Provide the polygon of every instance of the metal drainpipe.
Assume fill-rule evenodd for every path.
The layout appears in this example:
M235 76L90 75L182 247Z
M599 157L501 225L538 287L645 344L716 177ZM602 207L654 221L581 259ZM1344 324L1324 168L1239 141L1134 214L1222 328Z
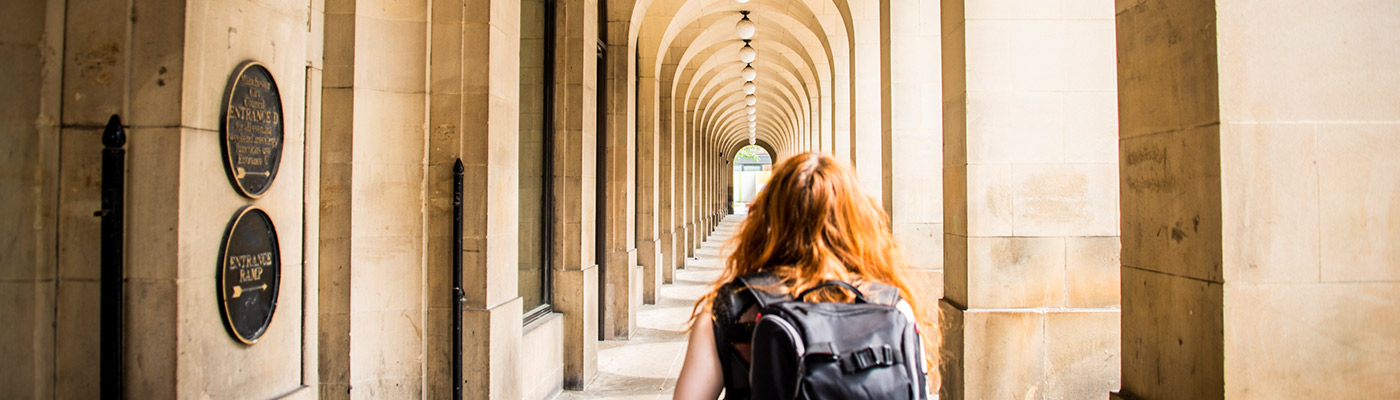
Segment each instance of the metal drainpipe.
M125 133L118 115L112 115L100 139L105 147L102 154L101 209L93 214L101 218L100 235L100 260L101 278L100 301L100 398L107 400L123 398L123 320L124 248L123 229L124 221Z
M459 400L463 399L463 371L462 314L466 297L462 287L463 275L463 185L464 167L459 157L453 168L453 242L452 246L453 258L453 289L452 293L453 315L453 329L452 344L454 357L452 361L454 385L453 400Z

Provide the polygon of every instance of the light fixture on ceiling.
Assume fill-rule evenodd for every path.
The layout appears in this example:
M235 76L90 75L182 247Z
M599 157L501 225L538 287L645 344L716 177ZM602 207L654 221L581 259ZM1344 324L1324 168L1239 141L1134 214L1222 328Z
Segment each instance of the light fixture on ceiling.
M748 121L752 121L750 122L756 121L757 116L755 115L748 115L747 117Z
M757 51L750 45L749 40L745 40L745 45L740 49L738 53L740 61L746 63L751 63L755 60L757 55Z
M751 137L749 140L749 144L752 145L756 144L755 143L755 138Z
M746 104L751 106L756 104L757 103L757 99L755 95L750 94L745 96L745 104Z
M736 25L736 33L740 39L748 40L753 38L756 32L756 24L747 17L749 11L740 11L743 16L740 21Z
M757 71L750 65L746 65L741 72L741 76L745 82L751 82L755 80L757 75Z
M752 121L748 123L750 128L755 128L756 126L756 121Z
M756 107L752 106L748 106L746 110L746 114L756 114Z
M747 94L754 94L756 91L756 84L753 82L746 82L742 85L743 87L743 91Z

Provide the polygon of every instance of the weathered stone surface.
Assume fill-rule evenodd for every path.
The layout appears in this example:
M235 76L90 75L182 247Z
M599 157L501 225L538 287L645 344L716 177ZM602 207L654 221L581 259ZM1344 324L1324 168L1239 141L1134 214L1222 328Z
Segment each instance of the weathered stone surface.
M1118 237L1090 237L1080 238L1072 237L1065 239L1067 306L1079 308L1116 308L1120 303L1120 242Z
M1394 379L1400 372L1400 341L1393 332L1400 331L1400 321L1392 317L1400 306L1400 283L1390 282L1300 285L1294 284L1227 284L1224 292L1225 310L1224 376L1226 397L1235 398L1335 397L1340 398L1392 398L1400 395L1400 383Z
M1313 126L1290 124L1229 124L1222 127L1220 142L1221 185L1227 189L1221 191L1221 202L1224 274L1225 282L1259 283L1266 282L1315 282L1320 274L1318 165L1317 136Z
M969 299L967 306L971 308L1018 308L1063 307L1065 302L1065 255L1064 238L995 237L991 238L973 237L968 239L967 254L968 293Z
M1400 125L1368 125L1337 124L1319 128L1317 139L1319 188L1321 280L1325 282L1351 281L1400 282L1400 208L1395 205L1400 203L1400 158L1390 156L1395 149L1400 149Z
M575 389L581 388L597 374L597 336L598 328L597 307L598 279L596 266L584 269L555 270L555 308L564 315L564 384L566 388Z
M524 327L521 342L519 384L523 394L522 399L542 399L561 389L563 382L563 322L562 315L555 313L542 318Z
M964 369L964 380L944 383L952 385L961 385L966 399L1040 398L1046 391L1046 358L1048 345L1045 327L1045 314L1031 311L967 311L961 315L965 324L963 341L965 348L961 355Z
M1115 310L1080 312L1050 312L1046 314L1046 360L1047 380L1043 396L1047 399L1081 399L1102 398L1106 392L1118 390L1120 386L1121 346L1119 331L1120 313Z
M1222 285L1214 283L1125 266L1122 270L1122 392L1139 396L1171 398L1219 399L1225 396L1224 365L1224 330Z
M1116 75L1118 79L1120 136L1124 139L1165 132L1185 130L1219 122L1219 95L1217 59L1214 0L1179 1L1161 0L1119 0L1116 15L1117 37L1116 44L1120 62ZM1120 157L1132 157L1126 148ZM1131 158L1125 167L1132 165Z
M1218 205L1222 196L1220 183L1218 127L1206 127L1140 137L1126 138L1121 142L1122 232L1122 263L1127 266L1216 282L1224 279L1219 267L1221 260L1221 217Z

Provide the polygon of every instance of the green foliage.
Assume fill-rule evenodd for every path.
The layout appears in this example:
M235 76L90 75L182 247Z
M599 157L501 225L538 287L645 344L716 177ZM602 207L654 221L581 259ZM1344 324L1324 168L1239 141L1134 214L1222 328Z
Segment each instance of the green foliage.
M741 148L736 155L736 163L746 161L756 163L760 161L759 154L767 152L760 147L755 145L751 145Z

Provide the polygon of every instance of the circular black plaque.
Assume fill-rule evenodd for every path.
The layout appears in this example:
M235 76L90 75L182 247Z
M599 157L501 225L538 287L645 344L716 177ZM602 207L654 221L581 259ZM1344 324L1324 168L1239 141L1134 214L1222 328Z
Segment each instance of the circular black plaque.
M226 229L220 255L217 277L220 303L226 327L234 338L245 344L253 344L265 333L275 311L280 284L280 249L275 228L267 214L259 208L249 205L238 210Z
M271 74L263 64L253 61L246 61L238 66L228 81L224 98L223 116L220 127L224 159L227 175L238 192L250 198L259 198L268 190L276 176L283 148L284 128L282 105L278 88Z

